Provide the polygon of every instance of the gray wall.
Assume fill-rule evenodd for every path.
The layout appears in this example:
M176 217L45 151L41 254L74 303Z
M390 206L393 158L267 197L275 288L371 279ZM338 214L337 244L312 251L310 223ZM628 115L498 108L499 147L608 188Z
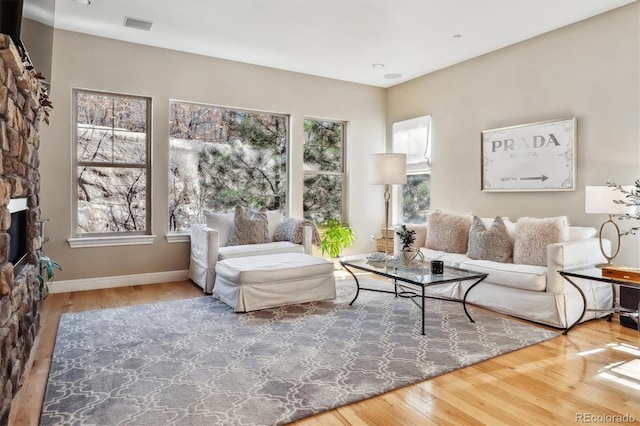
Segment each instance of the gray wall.
M181 270L188 269L189 243L168 243L165 238L168 231L168 115L169 99L175 99L291 114L291 153L292 187L290 193L291 214L297 218L302 216L302 121L304 116L347 120L348 209L356 234L361 237L353 251L365 252L370 250L369 234L383 223L382 189L367 184L366 155L384 150L385 128L385 93L384 89L162 49L64 31L56 29L54 37L52 100L54 107L50 126L43 125L41 138L42 214L51 220L47 229L51 239L46 248L46 253L61 263L64 269L55 279L64 280ZM66 240L72 236L71 206L76 187L72 181L71 98L73 88L83 88L150 96L153 101L153 150L152 231L157 237L153 245L71 249Z
M387 139L391 138L390 129L393 122L431 113L433 137L432 208L461 213L472 212L482 216L508 215L513 220L522 216L538 217L567 215L571 224L600 227L606 216L584 214L584 185L604 185L609 180L622 184L632 184L640 175L640 67L640 6L637 2L610 12L482 56L388 89L387 100ZM566 117L577 117L577 190L572 192L532 192L488 193L480 191L480 134L482 130ZM638 237L623 238L621 252L616 264L639 265Z
M50 126L41 126L42 216L51 218L47 253L63 264L65 270L55 276L63 280L180 270L188 268L188 243L167 243L167 176L168 154L168 99L176 99L287 113L292 117L292 164L291 215L300 217L302 206L302 118L306 116L348 120L348 220L354 227L358 238L356 246L345 254L369 252L373 247L368 235L377 233L384 222L382 188L367 183L367 155L383 151L393 122L431 113L433 120L433 208L456 212L473 212L483 216L506 215L511 217L567 215L572 224L598 226L607 218L584 213L584 185L602 185L608 180L629 184L640 176L639 7L636 3L385 90L377 88L56 30L54 36L52 99L55 105ZM153 97L153 232L157 237L154 245L99 248L71 249L66 241L71 235L71 205L75 187L71 179L71 89L77 87L143 95ZM578 120L576 192L512 193L484 193L480 191L480 132L486 129L573 116ZM625 237L618 264L639 264L640 251L637 237Z

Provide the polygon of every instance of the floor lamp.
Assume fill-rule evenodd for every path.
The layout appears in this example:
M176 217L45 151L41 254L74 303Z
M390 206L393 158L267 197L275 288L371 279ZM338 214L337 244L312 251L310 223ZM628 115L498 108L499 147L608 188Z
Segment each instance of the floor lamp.
M369 172L370 184L381 185L385 185L384 189L385 211L385 254L388 254L388 239L386 233L389 226L389 204L391 196L391 191L390 186L394 184L406 184L407 180L406 171L406 154L400 153L380 153L376 154L372 154L370 158Z
M604 186L585 186L585 212L593 214L605 214L610 217L601 225L599 233L600 249L607 262L596 266L602 268L602 267L611 266L611 262L618 254L620 247L620 230L612 215L627 214L633 214L636 208L632 206L627 206L623 203L617 203L614 201L624 201L625 195L619 191L612 187ZM603 246L603 229L608 222L612 224L615 230L616 238L617 238L615 251L611 248L611 253L607 254ZM630 192L634 187L632 186L625 186L622 188Z

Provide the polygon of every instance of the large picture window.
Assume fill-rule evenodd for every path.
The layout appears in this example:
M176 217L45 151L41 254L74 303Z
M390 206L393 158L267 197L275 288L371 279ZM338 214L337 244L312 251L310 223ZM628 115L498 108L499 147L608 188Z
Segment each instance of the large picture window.
M237 204L249 207L286 211L288 119L286 115L235 109L177 101L170 102L169 213L169 231L189 231L191 223L203 221L204 210L220 212L232 211Z
M150 192L150 121L151 99L141 97L74 89L74 110L75 168L77 188L75 227L75 236L93 236L127 234L148 234L150 226L149 196Z
M407 154L407 183L401 187L401 191L396 203L400 223L419 223L426 222L426 216L430 207L431 169L431 141L430 134L431 116L423 116L408 120L393 123L393 152Z
M318 222L330 218L343 220L344 196L344 122L310 119L304 119L303 159L304 163L303 213L305 218Z

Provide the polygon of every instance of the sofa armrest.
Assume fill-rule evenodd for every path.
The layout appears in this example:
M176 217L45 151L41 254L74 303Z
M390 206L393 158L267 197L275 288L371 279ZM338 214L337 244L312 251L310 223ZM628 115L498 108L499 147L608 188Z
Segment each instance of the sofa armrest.
M560 294L565 292L565 280L559 275L558 271L565 269L590 266L606 261L600 249L600 243L598 238L587 239L550 244L547 247L547 292ZM605 251L609 252L611 244L609 240L603 239L603 246Z
M215 277L215 266L217 262L219 253L219 231L204 224L192 224L190 234L191 245L189 276L195 283L202 287L205 292L210 293L213 288Z

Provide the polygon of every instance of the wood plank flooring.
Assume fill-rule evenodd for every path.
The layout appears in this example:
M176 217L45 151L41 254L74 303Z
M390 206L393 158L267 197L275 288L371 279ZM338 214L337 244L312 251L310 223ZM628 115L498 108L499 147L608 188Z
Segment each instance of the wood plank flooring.
M549 341L503 355L445 375L299 421L298 426L341 425L545 425L584 423L612 424L630 420L640 423L640 335L637 330L621 327L615 316L612 322L594 320L577 326L566 336L559 336ZM65 313L203 296L201 289L189 281L178 282L50 295L42 304L42 327L32 365L25 376L23 386L14 402L9 425L37 425L49 369L59 317Z

